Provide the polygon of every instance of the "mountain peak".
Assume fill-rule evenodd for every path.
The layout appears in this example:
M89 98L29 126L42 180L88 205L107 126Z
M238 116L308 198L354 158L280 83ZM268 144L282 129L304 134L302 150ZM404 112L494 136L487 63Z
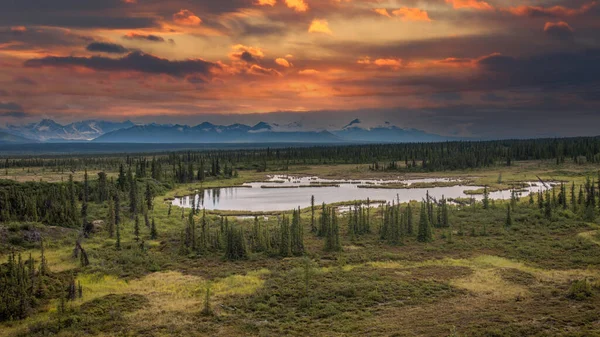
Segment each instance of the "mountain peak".
M261 121L252 127L251 130L255 131L264 130L272 130L272 126L269 124L265 122Z
M345 129L349 128L353 126L357 126L355 125L360 124L362 123L360 119L357 118L357 119L352 120L350 123L343 127L343 129Z

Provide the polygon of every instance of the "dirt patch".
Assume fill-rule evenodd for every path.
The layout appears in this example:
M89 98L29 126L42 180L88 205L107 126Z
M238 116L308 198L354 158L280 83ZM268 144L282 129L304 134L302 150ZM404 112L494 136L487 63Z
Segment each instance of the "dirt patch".
M519 285L528 286L534 285L537 281L535 276L527 272L514 268L503 268L498 271L501 278L506 281Z
M409 269L411 278L420 279L447 280L457 278L467 277L473 273L472 269L468 267L458 266L423 266L421 267Z

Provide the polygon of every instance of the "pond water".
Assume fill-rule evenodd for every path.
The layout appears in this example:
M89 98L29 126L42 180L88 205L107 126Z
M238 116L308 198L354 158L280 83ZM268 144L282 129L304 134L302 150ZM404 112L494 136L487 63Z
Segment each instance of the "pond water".
M483 188L483 186L471 186L461 185L461 181L444 178L438 179L431 178L425 179L401 180L332 180L310 177L272 176L268 182L248 183L241 187L237 187L214 189L206 189L193 196L187 196L173 199L172 205L191 209L194 199L198 207L213 210L251 211L280 211L309 207L311 196L315 196L315 204L340 202L355 200L384 200L390 202L397 199L401 202L418 201L424 199L428 190L430 196L437 199L446 198L473 198L477 200L482 200L483 195L467 195L463 191ZM453 186L421 188L362 188L358 186L375 186L389 184L403 184L409 186L415 183L449 182L454 180L457 185ZM540 182L531 182L520 192L520 196L527 196L532 192L537 192L544 188ZM490 192L490 199L510 199L511 191Z

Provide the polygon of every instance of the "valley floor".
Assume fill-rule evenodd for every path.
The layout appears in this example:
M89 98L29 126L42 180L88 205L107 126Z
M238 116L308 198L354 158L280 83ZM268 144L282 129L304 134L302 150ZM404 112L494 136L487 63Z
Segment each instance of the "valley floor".
M115 250L115 240L102 230L81 241L90 258L90 266L83 267L72 255L77 230L33 224L0 224L0 254L16 248L25 256L40 257L39 247L14 239L35 231L47 239L46 255L50 271L59 275L73 275L82 287L82 298L67 303L66 312L58 313L59 301L53 300L25 320L0 323L0 336L306 336L600 336L600 226L598 221L583 220L578 209L556 209L549 219L525 196L512 211L513 226L505 227L507 201L494 201L488 210L480 205L450 208L450 228L433 228L433 242L420 243L414 235L404 237L401 244L393 245L379 239L380 215L374 210L371 220L372 233L352 237L347 234L347 217L340 217L340 238L343 251L338 253L324 252L324 240L310 232L311 208L302 210L301 219L304 229L305 256L282 258L271 252L251 252L246 260L230 261L223 258L223 252L181 253L183 222L180 209L174 208L170 214L165 198L188 194L199 188L230 186L266 179L267 173L241 172L239 177L200 184L181 185L154 199L155 206L151 216L157 220L158 240L150 240L148 229L143 226L144 249L134 240L132 219L126 216L122 231L122 250ZM447 177L468 179L477 184L504 189L514 183L539 179L583 184L587 176L597 177L598 166L557 165L539 162L520 162L513 166L469 171L409 175L404 177ZM369 171L366 165L338 165L334 166L295 166L286 171L267 174L308 175L334 179L396 178L399 174ZM208 212L211 229L219 227L219 215L231 215L229 219L250 231L254 220L235 218L232 212ZM90 215L101 220L106 213L106 205L91 205ZM37 171L34 179L62 180L61 174ZM8 172L8 176L23 181L34 173ZM278 220L272 215L263 223L275 227Z

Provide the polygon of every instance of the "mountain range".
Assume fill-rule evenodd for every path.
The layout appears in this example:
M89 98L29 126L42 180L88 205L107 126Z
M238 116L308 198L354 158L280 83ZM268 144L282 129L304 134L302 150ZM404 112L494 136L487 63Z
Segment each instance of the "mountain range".
M50 119L44 119L37 123L33 123L22 125L9 125L3 131L13 135L41 142L58 142L75 141L79 142L92 140L107 133L120 129L129 128L136 125L130 121L120 122L116 122L97 120L88 120L62 125Z
M367 124L358 119L354 119L343 127L330 130L305 130L300 122L294 122L287 124L260 122L252 126L243 124L219 125L206 122L193 126L174 124L135 124L131 121L119 122L96 120L89 120L62 125L50 119L45 119L39 122L19 126L11 125L0 131L0 143L53 142L86 142L90 141L98 143L275 143L279 142L292 143L330 143L359 142L397 143L410 142L429 142L451 140L451 138L428 133L418 129L404 129L386 122L382 124Z

